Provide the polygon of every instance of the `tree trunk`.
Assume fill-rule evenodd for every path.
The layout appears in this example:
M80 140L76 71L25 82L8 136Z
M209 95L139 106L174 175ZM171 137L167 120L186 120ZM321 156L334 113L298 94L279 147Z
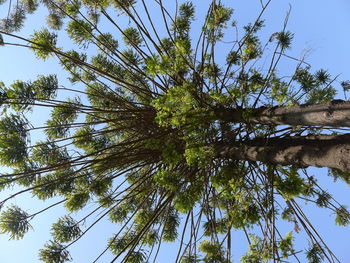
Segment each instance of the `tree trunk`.
M310 166L335 168L345 172L350 172L350 134L344 135L324 135L304 136L281 138L274 138L268 139L258 138L241 142L240 144L235 142L230 144L225 143L217 144L216 149L217 156L220 158L226 158L238 160L259 161L265 163L281 165L295 165L301 167L305 167Z
M221 108L216 110L216 117L221 120L232 122L249 122L255 124L261 124L286 125L296 126L300 125L305 126L321 126L344 127L350 127L350 101L334 100L328 103L322 104L303 105L272 107L262 107L254 109L226 109Z

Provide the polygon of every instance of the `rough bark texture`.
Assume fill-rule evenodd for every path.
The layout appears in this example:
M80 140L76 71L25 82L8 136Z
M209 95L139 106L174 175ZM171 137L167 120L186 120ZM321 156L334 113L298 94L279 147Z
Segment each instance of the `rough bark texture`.
M285 138L259 139L255 139L242 142L239 146L237 143L227 144L218 144L216 148L216 152L219 157L239 160L258 161L271 164L288 165L296 165L300 167L305 167L310 166L335 168L345 172L350 172L350 134L344 135L331 135L305 136Z
M249 115L248 120L251 123L269 124L280 125L290 125L295 126L299 125L308 126L321 126L344 127L350 127L350 101L336 100L331 101L331 102L323 104L304 105L273 107L262 107L254 109L219 109L216 111L218 119L233 122L247 122L245 115Z

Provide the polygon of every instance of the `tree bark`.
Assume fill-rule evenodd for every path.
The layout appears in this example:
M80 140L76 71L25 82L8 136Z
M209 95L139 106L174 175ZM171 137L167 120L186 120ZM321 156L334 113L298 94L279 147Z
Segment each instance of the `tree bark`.
M217 157L239 160L256 161L260 161L267 164L288 165L295 165L301 167L306 167L310 166L335 168L345 172L350 172L350 134L344 135L325 135L301 136L282 138L274 138L268 139L258 138L251 140L244 141L240 143L234 142L230 144L224 143L220 143L216 145L216 151Z
M343 127L350 127L350 101L334 100L324 104L300 105L292 106L262 107L254 109L234 109L220 108L216 110L216 115L217 119L232 122L249 122L255 124L289 125L294 126L302 125L303 126L320 126Z

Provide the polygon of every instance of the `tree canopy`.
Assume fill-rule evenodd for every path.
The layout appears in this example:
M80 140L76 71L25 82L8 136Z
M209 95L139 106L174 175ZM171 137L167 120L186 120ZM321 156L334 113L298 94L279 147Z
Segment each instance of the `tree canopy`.
M336 225L349 225L350 215L346 208L318 185L317 178L308 174L307 166L328 167L330 176L350 184L350 136L345 128L349 128L349 101L335 99L337 83L346 92L350 87L349 81L338 82L324 69L315 70L303 60L290 57L288 51L292 44L293 33L288 30L288 13L280 32L272 32L267 40L260 36L264 26L264 13L272 0L255 2L262 7L256 20L240 28L237 24L233 7L219 0L209 0L199 7L190 1L166 2L161 0L22 0L11 6L8 16L1 20L0 41L1 48L11 45L32 49L37 59L54 58L70 76L71 88L59 85L60 75L40 75L34 80L17 80L8 86L0 81L0 100L2 116L0 120L0 164L13 170L0 175L0 189L7 189L16 185L21 189L1 202L0 231L15 239L23 238L32 227L31 219L63 203L68 212L51 227L51 238L39 252L40 261L51 263L70 262L69 248L105 217L118 226L106 243L106 250L97 252L95 262L109 249L115 256L112 262L141 263L155 261L164 242L177 242L178 251L170 261L184 263L232 263L232 231L243 230L247 239L247 249L240 262L302 262L305 257L310 263L339 261L304 214L300 199L334 212ZM60 201L32 214L11 203L12 198L28 191L40 201L58 197ZM39 6L48 10L47 26L27 37L16 34ZM43 126L35 127L30 123L31 112L38 109L50 109L50 117ZM301 230L307 234L310 244L301 254L294 246L294 240ZM287 76L278 69L282 59L288 59L292 69ZM76 218L74 211L83 211L88 204L96 207L83 218ZM72 50L60 45L60 37L67 36L74 43ZM32 141L30 135L35 130L42 131L46 139ZM279 228L279 221L286 221L291 231L283 234ZM197 17L196 12L207 7L204 17ZM96 216L93 224L85 225L84 220Z

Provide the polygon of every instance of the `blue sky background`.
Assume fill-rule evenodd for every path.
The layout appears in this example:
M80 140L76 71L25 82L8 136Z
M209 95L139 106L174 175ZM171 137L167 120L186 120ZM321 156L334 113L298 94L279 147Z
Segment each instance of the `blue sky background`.
M292 49L288 52L295 57L300 57L307 53L308 55L306 61L312 65L314 70L322 68L328 69L332 76L340 74L339 80L345 80L350 79L350 52L349 48L350 38L350 0L315 0L301 1L273 0L271 5L265 14L267 26L263 30L263 37L267 40L272 33L281 30L289 4L293 7L287 28L295 34ZM57 208L35 218L32 223L34 227L21 241L8 241L8 237L0 234L0 263L35 263L39 262L37 258L38 251L49 238L51 224L65 211L61 208ZM61 84L68 87L72 84L65 80L66 74L62 72L56 60L52 59L45 61L36 60L33 53L26 49L6 46L0 48L0 80L8 84L17 79L24 80L34 80L38 74L57 73ZM341 262L350 262L349 240L350 234L350 227L335 227L334 222L335 216L328 211L317 210L310 206L304 210L329 246L339 258ZM89 233L70 249L74 262L79 263L91 262L105 246L107 238L111 236L117 227L102 220L91 233ZM350 206L350 189L343 183L334 183L327 175L327 170L312 168L309 173L319 179L319 183L332 194L342 204ZM228 5L235 9L234 17L240 27L254 20L259 10L259 0L249 0L239 1L227 0ZM33 199L29 193L13 200L17 204L29 212L33 213L56 201L51 199L45 203ZM40 29L44 24L43 12L39 10L36 15L30 16L21 35L29 36L33 29ZM169 246L163 250L158 262L172 262L169 255L173 253L174 246ZM234 249L239 255L246 244L240 242L242 235L238 233L233 236ZM37 123L45 121L48 115L48 111L35 111L32 120ZM294 71L294 64L286 60L281 70L288 72ZM204 0L193 0L201 14L207 10L200 10ZM99 262L109 262L111 255L107 255ZM7 10L7 5L0 6L0 14ZM0 196L0 200L6 197L9 192L2 192ZM303 244L307 244L301 239L298 243L303 249ZM239 262L239 257L235 257L235 262ZM85 211L77 218L89 212ZM338 98L342 98L341 91ZM5 41L9 39L5 37Z

